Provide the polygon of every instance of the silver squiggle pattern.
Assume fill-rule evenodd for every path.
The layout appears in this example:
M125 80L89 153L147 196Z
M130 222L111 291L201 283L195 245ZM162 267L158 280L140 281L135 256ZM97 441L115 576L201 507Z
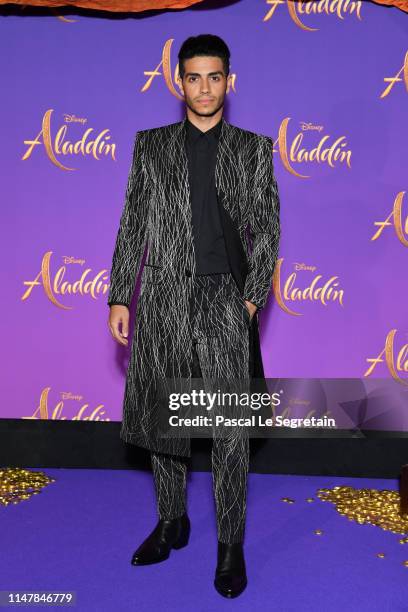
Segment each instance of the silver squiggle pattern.
M154 451L184 456L190 456L189 439L164 439L158 434L159 408L156 397L157 379L161 377L187 378L191 376L193 341L189 304L192 295L195 264L184 121L138 132L135 138L133 157L126 189L125 203L121 217L113 255L108 303L121 303L129 306L145 247L148 244L148 255L142 276L124 395L121 439ZM222 203L237 228L249 265L243 297L263 308L271 288L272 276L277 257L280 234L278 190L273 170L271 138L236 127L222 119L215 173L216 190L223 193ZM247 224L250 229L250 242L246 238Z
M228 381L234 379L231 388L223 386L223 391L249 392L248 360L249 356L249 327L252 323L246 306L230 273L216 275L198 276L194 279L191 303L192 336L202 379L201 389L212 391L211 379L224 378ZM212 428L213 435L212 452L212 469L213 487L216 509L218 540L225 543L242 542L244 535L246 512L247 478L249 467L249 440L246 428L239 426L217 427ZM166 519L180 517L186 510L186 480L187 464L183 458L152 452L151 456L159 517ZM221 406L211 412L212 419L217 414L227 417L239 417L248 416L246 407L235 406Z

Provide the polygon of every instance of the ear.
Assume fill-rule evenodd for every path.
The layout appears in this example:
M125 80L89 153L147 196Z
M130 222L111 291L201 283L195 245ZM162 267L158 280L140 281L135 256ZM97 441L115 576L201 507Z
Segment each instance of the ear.
M230 72L227 77L226 83L227 85L227 91L228 93L232 85L232 76L231 72Z

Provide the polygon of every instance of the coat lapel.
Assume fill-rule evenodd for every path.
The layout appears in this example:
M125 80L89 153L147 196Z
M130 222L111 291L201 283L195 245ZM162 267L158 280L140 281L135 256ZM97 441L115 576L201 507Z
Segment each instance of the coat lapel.
M241 293L243 293L248 268L248 264L238 227L238 210L237 193L239 160L238 159L237 144L234 137L234 128L222 118L223 122L219 140L215 174L215 178L220 217L227 253L232 274Z
M237 148L234 136L234 129L222 116L221 121L222 122L217 153L215 168L215 181L217 193L221 195L222 205L228 209L231 215L231 202L223 195L232 195L236 190L238 182L238 172L239 165L237 155ZM188 177L188 163L185 145L186 132L185 127L186 120L185 118L180 122L174 124L165 147L165 167L171 166L172 172L166 174L173 180L177 180L185 197L182 198L182 205L187 206L190 201L190 187Z
M215 170L215 181L217 193L222 195L233 192L236 185L236 170L238 166L236 157L237 153L234 145L233 128L222 116L222 123L218 146ZM227 200L223 197L223 205L228 206Z
M167 180L173 185L174 193L172 194L175 201L180 205L184 217L191 209L191 199L190 186L188 172L188 162L185 144L186 131L185 128L185 119L173 125L169 137L165 146L165 153L163 166Z

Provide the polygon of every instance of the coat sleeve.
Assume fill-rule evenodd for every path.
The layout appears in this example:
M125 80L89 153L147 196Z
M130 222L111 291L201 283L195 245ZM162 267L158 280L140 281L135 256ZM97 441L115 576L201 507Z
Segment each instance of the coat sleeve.
M147 176L144 161L144 146L145 132L136 132L134 144L133 157L128 177L123 210L121 216L113 254L110 276L110 285L107 305L120 304L129 307L135 287L136 275L139 269L146 241L147 217L151 186Z
M280 203L277 183L274 175L273 158L273 142L271 138L266 136L261 136L256 157L256 167L253 175L249 216L249 233L252 244L252 249L249 261L249 267L244 289L244 299L254 303L259 309L264 307L271 289L273 273L278 255L281 229L280 224Z

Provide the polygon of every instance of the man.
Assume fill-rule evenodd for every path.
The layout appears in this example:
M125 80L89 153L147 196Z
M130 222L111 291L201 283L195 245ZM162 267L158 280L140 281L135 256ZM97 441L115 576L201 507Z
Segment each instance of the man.
M157 500L159 520L155 528L132 556L132 565L143 565L166 560L172 549L178 549L189 543L190 523L186 509L186 457L190 456L190 441L187 437L163 436L160 428L162 409L157 398L158 380L167 378L216 377L246 379L263 376L258 330L258 312L267 301L278 251L280 231L278 190L273 170L271 138L233 126L223 118L225 95L231 79L229 71L230 50L221 38L207 34L188 38L179 50L179 87L185 99L186 116L182 121L165 126L141 131L136 134L134 151L111 269L109 328L114 338L122 345L128 345L129 309L138 270L147 244L148 253L142 275L130 358L126 380L121 439L150 450ZM218 550L214 584L221 596L236 597L246 588L247 580L243 548L249 451L248 435L239 426L226 435L214 435L212 445L212 472L217 515Z

